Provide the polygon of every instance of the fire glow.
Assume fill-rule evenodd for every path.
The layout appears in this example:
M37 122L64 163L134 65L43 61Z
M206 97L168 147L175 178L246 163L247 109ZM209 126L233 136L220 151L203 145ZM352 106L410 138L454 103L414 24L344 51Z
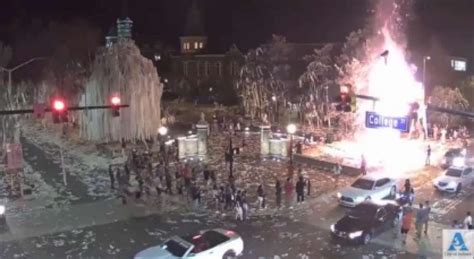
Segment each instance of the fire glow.
M374 111L384 116L397 117L407 117L411 103L417 102L423 106L424 102L424 90L423 85L415 80L416 69L408 64L405 59L405 54L402 48L393 39L388 29L384 27L381 31L384 38L384 43L378 53L384 52L382 56L375 53L368 53L378 57L369 66L368 81L367 85L357 85L357 91L380 99L376 103L358 100L358 111L356 123L360 126L355 138L355 142L343 142L344 150L349 150L347 156L360 160L363 154L369 167L375 167L386 172L391 176L401 176L406 172L421 168L424 164L425 150L424 141L411 140L402 137L399 131L387 128L371 129L364 128L366 111ZM424 111L420 110L419 116L426 121Z

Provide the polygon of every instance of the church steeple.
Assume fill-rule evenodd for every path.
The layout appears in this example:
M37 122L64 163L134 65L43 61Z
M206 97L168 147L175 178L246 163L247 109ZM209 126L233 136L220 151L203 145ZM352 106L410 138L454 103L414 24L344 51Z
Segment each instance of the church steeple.
M197 0L193 0L192 4L190 8L186 17L186 21L184 33L184 37L180 37L181 45L181 53L186 54L195 54L203 51L207 44L207 36L205 36L204 27L201 19L201 15L198 4Z

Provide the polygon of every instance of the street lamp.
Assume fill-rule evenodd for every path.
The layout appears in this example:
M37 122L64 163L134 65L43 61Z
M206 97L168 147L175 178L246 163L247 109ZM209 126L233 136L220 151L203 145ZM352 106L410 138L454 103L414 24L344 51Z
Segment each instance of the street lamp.
M160 136L164 136L167 135L168 131L168 128L163 126L162 126L158 129L158 134L159 132Z
M292 165L293 161L293 133L294 135L297 129L295 124L289 124L287 127L287 131L289 134L289 152L290 162Z
M168 161L166 149L165 144L165 136L166 136L168 132L168 128L164 126L160 126L162 127L159 127L158 132L160 136L159 140L160 148L160 152L164 159L165 163L166 166L168 162Z

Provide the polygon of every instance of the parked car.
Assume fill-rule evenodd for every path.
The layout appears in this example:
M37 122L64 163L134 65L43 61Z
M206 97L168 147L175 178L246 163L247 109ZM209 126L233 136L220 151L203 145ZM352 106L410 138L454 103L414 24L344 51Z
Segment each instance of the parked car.
M459 193L463 187L471 185L474 183L474 173L472 168L465 166L460 167L450 166L444 173L444 174L436 178L433 182L434 187L438 190L441 191L453 193Z
M395 226L395 225L400 207L396 202L390 201L383 203L375 203L370 201L366 201L356 206L347 212L343 217L330 227L332 237L336 239L341 239L353 243L364 244L368 244L372 238L381 233Z
M344 188L337 194L340 205L350 207L354 207L359 204L367 200L381 200L387 197L395 197L397 192L396 181L381 174L375 173L365 175L359 178L350 186Z
M235 258L243 252L244 245L241 237L236 233L234 231L221 229L213 229L211 230L204 230L197 234L184 237L180 237L176 236L169 239L159 246L151 247L144 250L135 255L134 259L147 259L154 258L158 259L179 258L206 259L226 259Z
M451 166L454 165L454 162L456 158L462 158L464 161L466 153L465 149L461 148L452 148L447 151L443 157L441 162L441 166L443 169L447 169Z

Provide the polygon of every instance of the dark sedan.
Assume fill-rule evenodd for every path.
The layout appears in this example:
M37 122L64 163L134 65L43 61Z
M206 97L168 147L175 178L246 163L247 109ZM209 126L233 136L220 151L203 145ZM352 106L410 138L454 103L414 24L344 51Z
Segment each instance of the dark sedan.
M358 205L351 210L347 212L345 216L331 226L331 235L336 239L341 239L356 243L363 244L369 243L372 238L386 230L393 227L398 213L400 209L399 205L395 203L387 201L385 204L381 204L370 202L364 202Z

